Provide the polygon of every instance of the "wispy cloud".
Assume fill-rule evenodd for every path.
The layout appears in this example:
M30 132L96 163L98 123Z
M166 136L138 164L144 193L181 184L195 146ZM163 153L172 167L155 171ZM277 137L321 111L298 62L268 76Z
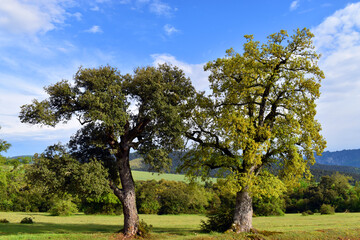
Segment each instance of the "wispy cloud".
M150 4L149 8L150 12L157 14L155 15L171 16L172 12L173 12L173 8L169 5L160 1L161 0L153 0Z
M174 65L178 67L183 70L187 77L190 77L195 87L199 90L204 91L209 90L209 84L208 79L209 73L204 71L204 65L206 64L191 64L181 61L178 60L173 56L169 54L154 54L150 56L154 59L153 64L155 65L162 64L166 63Z
M296 0L292 2L290 6L290 11L294 11L295 10L299 7L299 0Z
M82 14L79 12L77 12L71 15L73 16L79 21L83 20L82 19Z
M94 33L102 33L103 32L101 28L100 27L100 26L95 25L93 26L89 29L85 30L85 32Z
M94 6L89 9L92 11L98 11L101 9L97 6Z
M168 4L159 0L121 0L120 3L126 5L131 5L133 10L140 10L144 8L147 8L149 12L159 16L163 16L170 17L177 9L172 7Z
M360 102L360 70L359 66L360 58L360 3L348 5L343 9L337 11L332 15L328 17L319 25L312 30L316 37L314 41L316 48L323 56L319 63L325 73L326 77L322 84L322 94L318 106L319 118L325 129L324 134L328 141L330 150L340 143L342 143L342 148L358 148L357 142L353 140L360 136L360 127L358 120L360 117L360 112L358 106Z
M164 27L164 29L165 33L169 36L175 33L179 32L180 31L173 26L169 24L166 24Z
M43 33L55 29L57 25L63 23L68 15L65 9L67 5L71 1L59 0L40 0L36 1L16 0L2 0L0 4L0 32L8 32L14 34L32 34Z

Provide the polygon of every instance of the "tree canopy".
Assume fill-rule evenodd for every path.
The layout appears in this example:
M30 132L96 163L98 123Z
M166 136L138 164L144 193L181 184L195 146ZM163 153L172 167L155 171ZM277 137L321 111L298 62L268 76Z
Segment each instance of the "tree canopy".
M91 69L85 68L80 68L74 77L74 85L69 81L64 80L45 88L50 98L41 101L33 100L32 104L22 106L20 116L21 122L54 126L60 122L68 122L74 115L83 126L71 140L70 148L74 155L81 156L81 161L88 161L92 158L97 157L104 161L104 166L109 169L110 179L110 186L123 205L125 222L124 231L125 235L131 236L137 233L139 221L137 214L135 199L135 187L129 163L129 157L130 149L134 149L144 156L145 162L151 164L155 170L160 170L169 166L171 159L167 156L172 150L181 148L183 144L183 139L181 135L186 126L184 122L188 115L185 106L188 100L193 94L194 90L189 79L178 68L164 64L157 67L147 67L135 69L134 74L121 75L117 69L108 66ZM117 186L120 179L121 187Z
M315 100L320 97L320 83L324 76L317 63L320 56L314 51L312 42L313 34L307 29L302 29L289 36L287 32L283 30L269 36L267 42L262 44L254 39L252 35L245 36L246 41L242 53L238 53L231 49L227 50L225 57L208 63L204 68L211 73L209 78L212 94L206 97L204 93L198 95L190 124L191 128L186 134L187 138L193 141L192 149L189 153L190 157L186 158L182 168L193 174L200 174L207 176L211 169L221 168L226 172L234 190L238 193L233 227L235 231L250 231L252 210L251 198L254 194L279 195L284 189L284 183L293 183L305 173L310 174L308 165L314 163L314 152L320 154L325 147L326 142L320 134L321 126L315 118L316 110Z

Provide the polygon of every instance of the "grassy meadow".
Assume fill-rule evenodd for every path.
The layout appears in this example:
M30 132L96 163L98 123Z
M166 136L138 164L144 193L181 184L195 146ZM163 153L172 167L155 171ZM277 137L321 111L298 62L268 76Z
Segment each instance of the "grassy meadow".
M185 175L179 174L175 174L163 173L163 174L147 172L143 171L134 171L133 169L132 173L135 181L137 181L142 180L140 181L154 180L158 181L164 179L170 181L176 181L189 182Z
M133 170L132 173L135 181L141 181L154 180L159 181L163 179L169 181L180 181L188 183L191 181L184 175L182 174L160 173L162 174L149 172L143 171L139 171ZM214 178L209 178L209 181L214 182L218 179ZM201 184L205 183L201 181L201 179L197 179L197 181Z
M200 215L140 215L140 219L142 219L149 224L153 224L153 232L150 239L192 239L196 240L229 239L360 239L360 213L339 213L334 215L324 215L302 216L299 214L288 214L282 217L255 217L253 224L258 233L246 234L239 234L228 233L224 234L216 233L205 234L200 232L200 223L207 218ZM82 214L66 217L49 216L47 213L24 213L0 212L0 219L6 218L11 223L0 223L0 240L5 239L15 240L16 239L75 239L117 239L115 232L119 230L123 222L123 216L86 215ZM34 224L22 224L18 223L25 217L30 217L34 218Z

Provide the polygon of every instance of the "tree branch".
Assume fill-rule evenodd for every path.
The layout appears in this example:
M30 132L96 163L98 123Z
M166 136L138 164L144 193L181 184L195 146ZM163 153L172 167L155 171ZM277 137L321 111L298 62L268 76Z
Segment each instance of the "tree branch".
M206 147L210 147L215 148L219 150L225 155L230 157L235 158L235 156L228 148L220 146L218 135L217 137L214 133L213 135L212 133L213 137L216 137L216 143L208 142L204 142L200 137L196 137L194 136L197 132L200 136L199 132L201 131L195 131L191 133L187 132L185 134L186 137L200 144L201 146ZM208 131L207 133L209 133Z
M110 187L113 191L116 196L123 201L124 199L125 198L123 189L119 189L110 179L109 181L109 185Z

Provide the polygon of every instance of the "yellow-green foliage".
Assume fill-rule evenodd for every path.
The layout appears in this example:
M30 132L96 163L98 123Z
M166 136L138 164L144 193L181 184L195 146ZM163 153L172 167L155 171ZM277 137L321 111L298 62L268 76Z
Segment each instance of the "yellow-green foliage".
M326 143L320 133L321 127L315 118L316 110L315 100L320 97L320 84L325 75L318 66L318 62L320 55L315 52L312 40L314 36L307 28L296 30L293 35L289 35L286 31L282 30L269 36L267 42L263 43L254 40L252 35L245 36L246 42L243 47L243 51L239 53L232 49L227 50L226 56L210 62L204 68L210 72L209 80L212 94L207 96L203 93L195 97L196 107L193 108L192 129L185 134L194 143L183 167L190 174L200 174L207 175L210 169L217 168L227 169L229 180L233 185L235 191L245 190L254 195L260 195L277 196L289 186L298 183L298 179L304 175L309 176L309 165L314 164L314 153L320 154L325 147Z

